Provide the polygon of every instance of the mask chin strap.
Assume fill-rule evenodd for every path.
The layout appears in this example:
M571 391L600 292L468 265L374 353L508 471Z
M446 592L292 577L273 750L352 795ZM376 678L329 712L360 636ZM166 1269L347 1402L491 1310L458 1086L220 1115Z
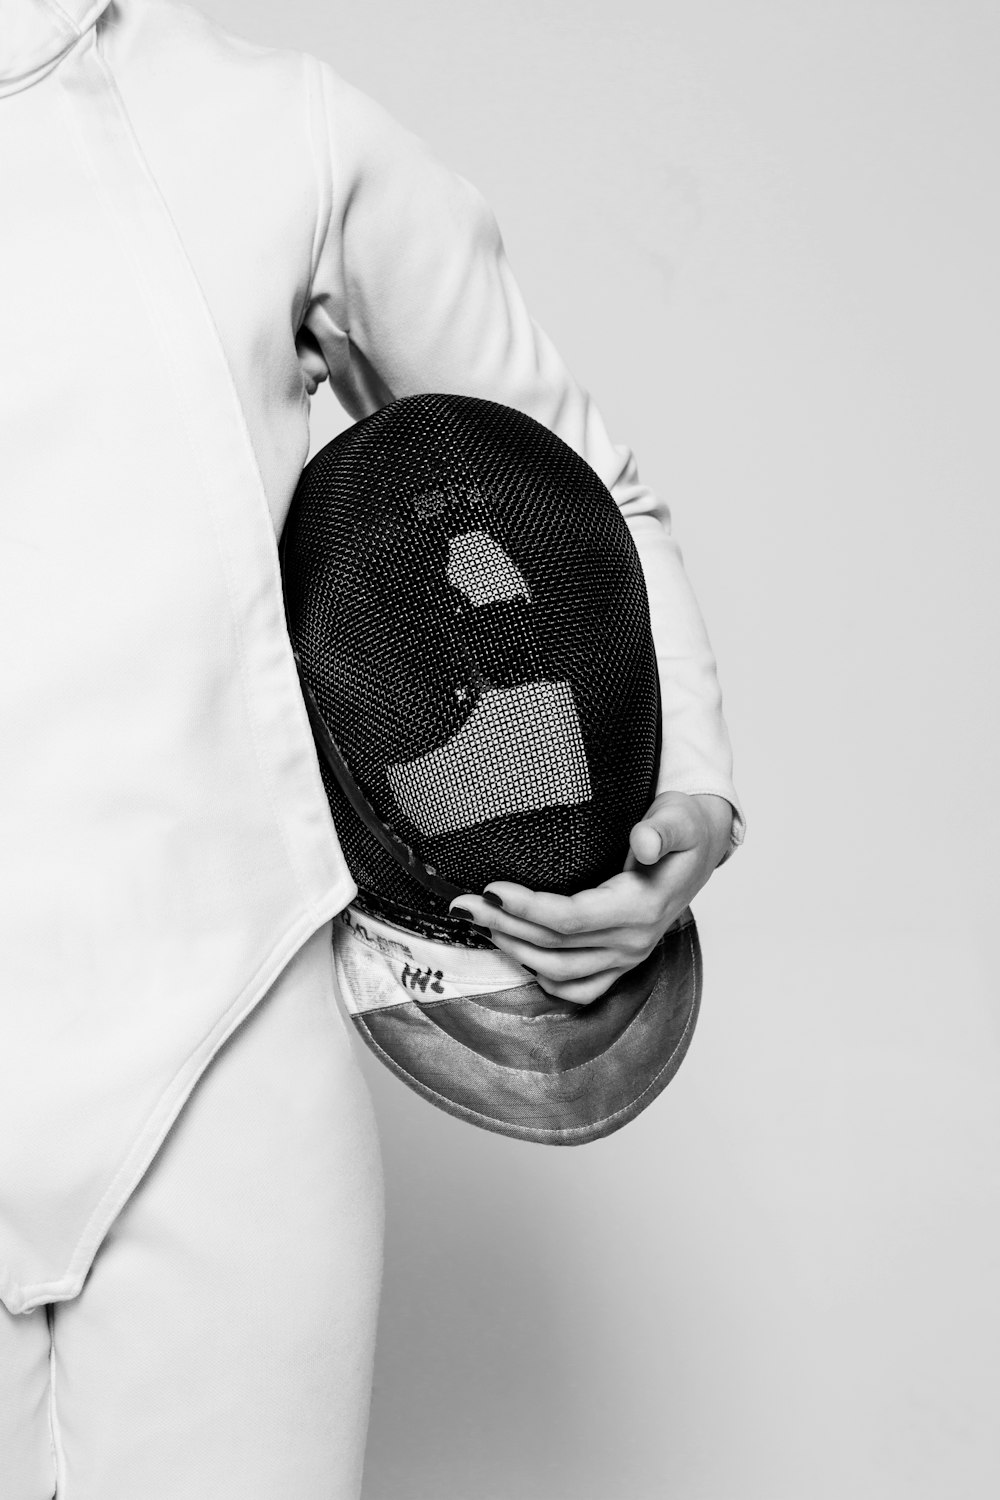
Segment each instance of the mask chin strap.
M413 849L408 845L380 818L354 779L322 716L318 705L304 674L298 654L293 651L301 688L316 743L331 774L355 812L382 847L407 873L429 891L449 902L460 896L469 894L466 888L456 886L439 876L435 870L423 863Z

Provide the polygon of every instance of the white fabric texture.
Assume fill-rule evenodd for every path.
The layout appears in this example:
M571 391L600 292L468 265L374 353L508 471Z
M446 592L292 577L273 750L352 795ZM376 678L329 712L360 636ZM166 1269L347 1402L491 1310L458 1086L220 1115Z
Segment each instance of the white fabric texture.
M665 709L660 789L718 793L738 808L713 656L660 500L639 482L631 452L611 443L597 410L527 313L484 200L387 115L315 57L240 41L174 0L5 0L0 38L0 349L3 527L0 533L0 826L4 830L0 881L0 1298L12 1312L77 1295L97 1249L209 1060L307 938L356 894L331 822L284 626L275 540L309 449L309 398L325 376L355 418L401 395L436 390L483 396L522 409L550 427L589 461L620 503L645 567Z
M0 1307L0 1497L9 1500L182 1500L356 1500L360 1493L382 1264L383 1188L374 1113L333 984L329 923L302 946L266 996L209 1065L161 1150L100 1246L81 1296L16 1317Z

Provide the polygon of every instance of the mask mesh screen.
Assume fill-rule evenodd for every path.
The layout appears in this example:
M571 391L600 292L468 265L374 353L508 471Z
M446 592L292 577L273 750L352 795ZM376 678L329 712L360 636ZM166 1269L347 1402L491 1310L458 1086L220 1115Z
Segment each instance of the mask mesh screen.
M288 626L307 683L356 780L375 810L438 874L472 892L496 878L566 894L595 884L622 869L629 831L652 799L660 747L657 678L644 581L632 538L609 492L591 468L547 428L518 411L476 398L425 394L394 402L334 439L305 467L289 511L281 547ZM423 934L467 946L487 945L383 850L349 805L321 758L321 770L341 845L359 890L356 907Z

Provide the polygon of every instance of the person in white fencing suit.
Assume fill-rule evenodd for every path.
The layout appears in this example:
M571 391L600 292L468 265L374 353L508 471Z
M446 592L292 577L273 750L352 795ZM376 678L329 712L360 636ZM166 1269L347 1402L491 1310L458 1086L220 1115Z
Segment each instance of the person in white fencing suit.
M0 465L3 646L0 808L0 1493L4 1500L156 1500L357 1497L360 1489L381 1265L382 1183L373 1114L335 988L330 925L358 891L337 841L284 619L276 540L309 449L309 399L323 380L357 420L406 395L441 390L502 402L537 419L588 461L620 507L642 561L665 711L656 800L631 835L637 868L573 898L503 886L503 911L474 894L468 904L553 995L586 1003L643 958L743 835L712 652L666 514L524 306L484 200L411 135L315 56L248 44L170 0L6 0L0 5ZM596 973L581 972L580 933L601 933ZM570 962L559 941L572 927L578 951Z

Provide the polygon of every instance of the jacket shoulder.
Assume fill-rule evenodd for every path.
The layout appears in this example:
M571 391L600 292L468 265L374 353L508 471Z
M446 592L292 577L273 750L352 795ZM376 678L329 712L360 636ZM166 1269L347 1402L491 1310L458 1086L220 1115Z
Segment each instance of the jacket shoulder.
M231 31L184 0L121 0L114 6L126 51L139 46L154 53L159 67L166 70L183 66L193 78L213 76L222 89L237 87L241 80L253 88L301 87L306 54L295 49L262 44Z

